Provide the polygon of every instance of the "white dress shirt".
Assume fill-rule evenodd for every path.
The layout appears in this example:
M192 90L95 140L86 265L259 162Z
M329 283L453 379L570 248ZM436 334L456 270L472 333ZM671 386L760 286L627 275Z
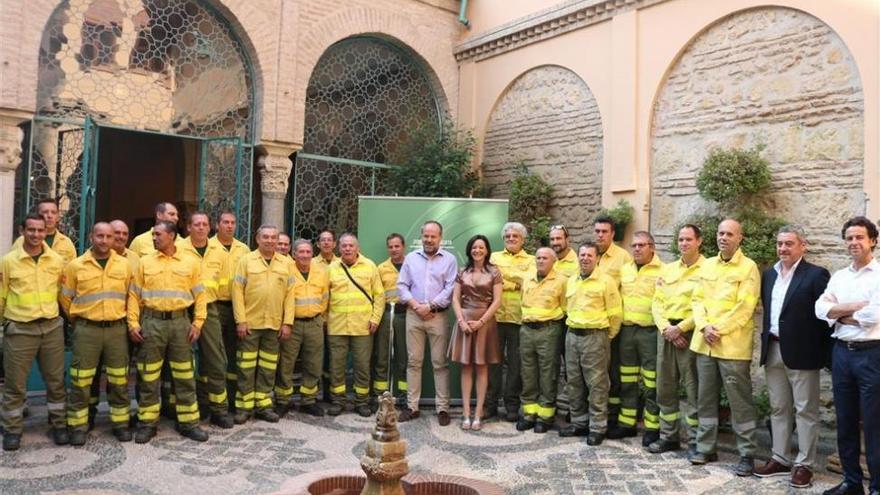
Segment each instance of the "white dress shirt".
M788 271L787 274L783 275L782 268L782 261L778 261L774 266L777 276L771 294L770 323L769 333L777 337L779 336L779 320L783 303L784 301L794 273L802 259L800 257Z
M836 271L832 276L825 291L816 302L815 307L816 316L834 326L832 337L845 341L861 341L880 340L880 263L873 259L870 263L856 271L852 264L846 268ZM853 318L860 324L856 325L843 324L834 319L827 318L829 311L835 305L862 301L869 301L868 306L854 313Z

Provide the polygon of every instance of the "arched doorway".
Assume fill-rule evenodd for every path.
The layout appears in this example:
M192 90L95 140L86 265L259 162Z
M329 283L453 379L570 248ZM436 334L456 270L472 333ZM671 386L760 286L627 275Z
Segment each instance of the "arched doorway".
M393 160L398 147L409 139L410 132L419 126L436 124L439 132L443 111L426 66L414 53L394 42L374 36L357 36L337 42L327 49L318 62L310 78L306 98L304 147L296 156L289 194L291 230L299 237L314 238L324 228L331 228L338 232L355 231L357 224L357 196L393 193L384 188L385 169Z
M19 216L42 198L58 198L62 212L61 227L83 250L87 227L96 219L123 218L136 233L151 226L153 204L170 199L184 212L198 208L214 213L228 208L238 213L240 237L250 232L255 80L247 52L227 21L213 7L200 0L179 1L159 0L87 0L62 2L46 24L40 48L36 115L26 128L24 165L18 169L19 182L17 202Z

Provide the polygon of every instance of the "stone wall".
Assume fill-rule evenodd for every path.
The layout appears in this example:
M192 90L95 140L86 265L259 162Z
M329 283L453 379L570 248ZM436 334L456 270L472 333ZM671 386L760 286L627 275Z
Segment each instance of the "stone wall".
M652 135L651 228L662 251L669 246L676 226L692 213L709 209L707 204L696 194L695 177L709 149L713 147L750 147L761 142L767 146L763 154L771 163L772 187L762 201L772 214L805 226L813 259L833 270L844 265L847 259L838 232L846 218L866 211L863 189L863 139L864 103L858 70L846 46L827 24L798 10L770 7L739 12L718 22L696 38L675 63L656 99Z
M545 66L532 69L518 78L500 99L490 117L483 146L482 171L485 182L491 187L492 197L507 198L514 165L524 161L531 171L538 174L555 188L550 213L554 222L565 224L576 242L582 241L591 230L589 223L601 205L603 150L602 122L596 102L589 88L574 72L558 66Z

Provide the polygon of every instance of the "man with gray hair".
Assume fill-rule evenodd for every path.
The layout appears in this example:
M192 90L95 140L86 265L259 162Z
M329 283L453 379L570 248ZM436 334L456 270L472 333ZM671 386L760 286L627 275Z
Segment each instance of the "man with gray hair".
M498 267L503 277L501 305L496 314L500 347L503 358L503 363L490 365L490 372L486 403L487 410L483 418L487 419L497 415L497 407L499 395L503 397L505 408L505 421L514 422L519 418L520 396L522 389L519 335L522 318L521 302L523 282L535 275L536 269L535 257L525 252L523 248L527 233L525 226L518 222L508 222L503 226L502 235L505 249L491 254L490 262ZM502 376L505 369L507 376Z
M798 226L786 225L778 231L776 246L779 261L762 273L761 296L764 314L760 365L764 365L771 408L772 440L772 456L765 465L754 470L757 477L790 476L790 486L797 488L810 487L815 463L819 432L819 369L830 364L831 339L829 325L810 311L827 286L830 276L828 270L805 261L804 257L807 247L803 229ZM797 458L792 459L790 438L796 424L798 448Z

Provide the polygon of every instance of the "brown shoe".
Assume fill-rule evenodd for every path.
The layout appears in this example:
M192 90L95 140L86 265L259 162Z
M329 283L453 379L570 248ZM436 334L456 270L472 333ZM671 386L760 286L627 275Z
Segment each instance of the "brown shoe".
M812 486L812 478L813 474L811 470L804 466L796 466L790 480L790 486L796 488L807 488Z
M438 414L438 422L440 426L448 426L450 423L450 417L447 411L440 411Z
M765 478L789 475L791 472L791 468L780 463L774 459L771 458L762 466L755 469L753 474L760 478Z
M405 422L409 421L414 420L420 417L420 410L412 410L408 408L399 411L398 422Z

